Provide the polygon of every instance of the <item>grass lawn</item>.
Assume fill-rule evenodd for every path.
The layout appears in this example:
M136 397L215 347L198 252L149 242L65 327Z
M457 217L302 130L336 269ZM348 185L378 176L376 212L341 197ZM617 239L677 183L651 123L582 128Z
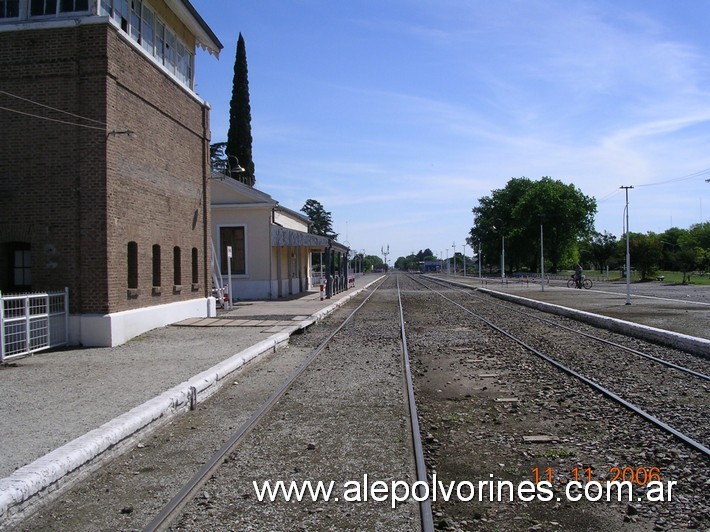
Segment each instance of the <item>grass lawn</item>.
M650 277L650 281L656 281L658 277L664 276L663 282L677 284L682 283L683 279L683 273L678 271L660 271ZM696 285L710 285L710 275L707 273L702 274L698 273L691 273L689 284ZM601 278L606 278L606 273L602 274L597 271L585 270L584 274L595 280ZM623 280L621 273L617 270L609 271L608 281L619 281ZM640 277L639 272L632 270L631 275L632 282L640 282ZM561 270L557 275L571 275L575 272L571 270L566 272Z
M664 276L663 282L668 283L681 283L683 280L683 273L676 271L662 271L657 273L657 276ZM704 274L690 273L690 284L699 285L710 285L710 276L706 273Z

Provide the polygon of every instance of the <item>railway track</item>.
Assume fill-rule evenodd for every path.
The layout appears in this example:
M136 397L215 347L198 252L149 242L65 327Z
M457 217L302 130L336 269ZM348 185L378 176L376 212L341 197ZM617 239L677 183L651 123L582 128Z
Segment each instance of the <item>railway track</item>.
M25 530L129 530L167 527L172 530L235 529L295 529L468 530L590 529L663 530L685 527L708 528L710 509L705 493L710 480L707 455L683 443L536 356L461 307L468 307L537 344L534 348L562 356L583 341L599 343L579 334L580 325L560 320L571 332L513 312L467 291L421 285L419 276L391 275L366 300L354 300L326 321L291 339L288 349L274 354L234 378L234 383L179 421L142 442L128 456L120 458L26 524ZM386 501L304 500L300 502L258 501L265 481L336 481L336 489L350 479L364 484L373 482L420 484L451 486L455 497L439 497L420 508L418 491L394 506ZM567 501L563 490L574 478L599 481L612 478L616 469L623 474L657 474L661 480L677 482L673 501ZM558 500L495 501L480 497L479 482L544 480L550 477ZM662 372L671 371L697 382L707 381L627 351L609 356L610 345L599 344L610 365L626 360L625 375L630 381L640 363L658 365L656 378L677 382ZM189 484L183 501L172 505L170 518L155 518L182 486ZM648 354L684 366L682 355L654 351ZM604 367L585 361L577 370L596 369L593 379L602 381ZM707 396L699 393L683 404L707 407ZM585 342L584 355L572 354L571 361L595 356ZM194 473L211 463L217 467L210 476ZM410 419L419 419L419 438L410 426ZM419 463L415 467L414 448L421 443ZM638 482L637 492L642 498L646 487ZM260 421L252 422L257 410L263 410ZM626 347L645 351L638 342ZM478 497L467 499L468 486ZM416 416L409 412L416 396ZM403 372L409 360L411 379ZM237 448L225 443L238 438ZM260 382L259 393L250 389Z
M572 509L564 496L556 498L556 504L498 504L477 500L467 507L442 501L434 505L434 513L446 515L452 528L485 530L492 523L511 523L511 529L552 528L618 529L637 525L658 530L707 526L709 513L704 494L709 462L704 447L692 447L625 408L601 396L598 390L557 369L502 331L513 331L528 343L536 342L535 351L572 354L566 361L580 359L575 350L580 344L579 323L564 323L575 331L557 329L492 303L491 298L472 297L468 291L422 285L420 276L410 277L411 290L404 294L413 365L423 427L427 430L429 468L447 479L496 477L520 481L545 471L556 487L569 486L583 468L589 474L585 481L611 481L618 471L639 472L632 480L643 482L643 475L656 467L664 480L675 479L685 492L676 500L654 505L637 498L616 505L610 502ZM642 361L659 366L666 380L669 371L691 380L698 408L668 410L705 430L708 406L706 380L625 351L627 376L633 381L633 370ZM593 380L603 380L606 364L596 366ZM633 341L637 350L651 349L658 357L657 347ZM575 512L587 514L585 522L574 522ZM659 381L649 391L665 394ZM610 367L622 355L606 356ZM429 331L436 329L443 331L435 337ZM471 316L470 308L485 319ZM594 368L588 361L584 371ZM430 309L424 319L422 309ZM585 343L582 351L592 349Z
M288 390L293 390L296 394L307 395L316 393L322 384L317 380L309 384L309 378L301 378L308 372L318 372L325 368L315 366L316 359L328 348L331 352L341 349L343 342L348 344L348 338L345 334L350 323L357 315L359 320L368 320L363 315L369 311L368 303L370 299L380 297L379 291L387 281L379 285L346 317L344 321L317 346L304 361L274 392L246 423L239 428L225 444L175 496L144 529L145 532L165 530L182 514L186 505L193 503L185 518L187 528L203 528L204 521L195 522L201 519L200 504L194 504L195 497L220 468L234 469L239 447L247 435L256 427L263 423L263 430L271 430L268 424L275 422L268 415ZM377 357L385 354L389 375L404 381L410 434L408 445L413 449L413 460L416 470L416 479L408 481L410 485L427 480L412 381L409 365L405 331L397 277L396 302L398 321L394 330L399 330L400 340L395 347L401 354L393 360L386 346L379 345L372 353ZM377 517L360 515L353 519L346 519L337 526L347 526L350 521L360 526L369 520L374 527L402 528L413 526L411 513L406 507L404 512L392 508L392 517L383 517L387 512L380 509L376 512ZM430 501L417 495L419 510L419 528L424 531L433 531L433 525ZM369 456L369 461L359 464L364 475L377 470L376 457ZM391 343L393 323L379 320L384 327L379 331L372 331L373 336L388 335ZM312 474L310 480L307 476L304 481L314 481L331 482L311 466L304 472ZM209 527L235 526L235 516L227 516L227 522L216 522L208 517L207 522ZM276 470L265 478L264 482L279 478L283 471ZM315 452L320 445L310 441L306 448ZM259 519L259 526L270 528L266 523L266 515ZM336 478L344 472L335 468L330 479ZM367 409L369 400L365 398L361 407ZM359 442L355 441L348 443L357 449ZM384 382L370 383L379 388ZM390 470L383 478L392 476ZM294 390L297 384L304 389ZM330 410L327 415L338 415ZM255 491L259 481L254 480ZM341 376L348 379L347 371ZM401 471L403 478L410 476ZM277 520L279 526L284 524ZM396 373L398 365L400 372ZM364 438L364 433L358 436Z
M517 342L522 346L639 415L660 428L672 434L692 448L710 457L710 426L704 422L710 415L707 392L707 382L710 377L702 372L668 360L667 358L684 358L686 362L698 365L695 357L669 349L620 337L615 341L598 336L600 332L591 333L578 323L565 324L509 304L500 303L487 296L481 297L466 289L452 288L445 294L432 287L442 283L416 278L422 285L433 290L443 298ZM645 351L654 351L655 355L637 348L640 343ZM504 327L498 326L501 321L505 323Z

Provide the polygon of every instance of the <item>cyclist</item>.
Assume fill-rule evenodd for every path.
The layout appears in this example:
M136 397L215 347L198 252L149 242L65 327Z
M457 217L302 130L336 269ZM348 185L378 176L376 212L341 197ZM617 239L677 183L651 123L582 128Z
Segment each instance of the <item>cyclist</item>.
M575 271L574 276L576 288L581 289L582 287L583 271L582 266L578 263L576 264L575 265Z

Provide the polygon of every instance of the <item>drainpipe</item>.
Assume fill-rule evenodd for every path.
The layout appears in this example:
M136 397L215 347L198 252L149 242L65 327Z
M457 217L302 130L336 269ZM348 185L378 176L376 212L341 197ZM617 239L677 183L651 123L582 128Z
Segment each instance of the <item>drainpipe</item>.
M209 122L209 108L206 104L202 106L203 146L203 155L202 160L203 174L202 178L203 240L203 294L205 298L209 297L212 293L209 285L210 273L212 265L211 242L211 219L209 210L210 206L210 191L208 187L208 182L209 150L210 133ZM231 285L230 287L230 297L231 295Z
M272 207L271 218L271 222L273 222L269 224L269 246L268 250L269 254L269 299L273 299L273 263L273 243L272 241L273 227L275 223L275 211L276 207Z

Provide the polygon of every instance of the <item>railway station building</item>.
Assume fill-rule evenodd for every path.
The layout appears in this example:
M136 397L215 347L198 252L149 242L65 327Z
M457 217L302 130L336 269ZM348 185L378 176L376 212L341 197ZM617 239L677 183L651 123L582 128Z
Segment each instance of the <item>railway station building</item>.
M212 201L212 233L215 246L215 270L220 272L221 278L213 283L217 286L229 285L231 292L231 298L240 300L275 299L299 295L313 288L320 280L321 276L343 278L347 273L347 260L349 249L344 245L326 237L309 233L311 222L305 215L282 206L268 194L225 175L213 173L211 197ZM232 249L231 264L227 249L228 245Z
M223 46L188 0L1 0L0 9L0 287L2 293L62 290L68 286L70 307L69 343L90 346L116 346L147 330L190 317L209 316L215 313L211 275L212 251L209 154L210 132L209 106L195 91L194 56L200 50L217 56Z

